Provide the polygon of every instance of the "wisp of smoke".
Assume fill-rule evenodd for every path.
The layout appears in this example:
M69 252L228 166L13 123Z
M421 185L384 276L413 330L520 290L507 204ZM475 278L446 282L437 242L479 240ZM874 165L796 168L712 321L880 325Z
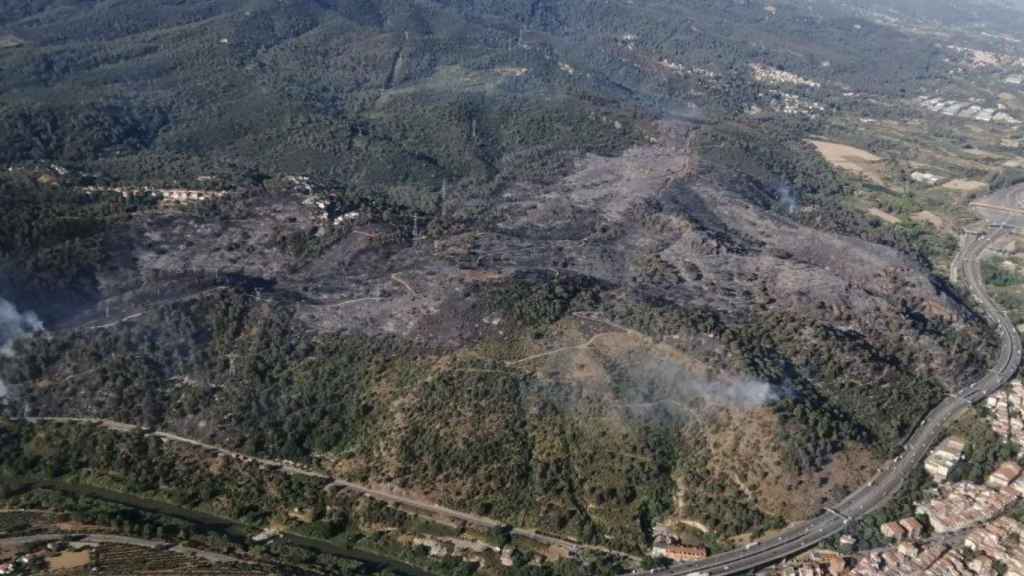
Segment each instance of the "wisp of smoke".
M776 187L775 191L778 201L787 214L794 214L799 206L799 200L796 194L788 184L783 184Z
M34 312L28 311L21 314L13 304L0 297L0 354L9 357L13 355L13 344L17 339L43 330L43 323Z
M21 314L13 304L0 297L0 356L10 357L14 356L13 344L17 339L43 330L43 324L36 314L30 311ZM0 378L0 400L8 396L8 390L4 381Z
M721 379L711 380L694 375L677 363L664 358L650 358L628 369L633 386L633 406L663 404L667 406L693 406L702 404L749 410L761 407L779 399L779 395L771 384L755 379L747 378Z

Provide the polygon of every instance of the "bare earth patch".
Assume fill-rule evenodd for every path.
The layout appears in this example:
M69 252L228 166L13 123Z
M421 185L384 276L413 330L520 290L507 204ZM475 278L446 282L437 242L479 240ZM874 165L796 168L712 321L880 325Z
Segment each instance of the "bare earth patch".
M49 558L48 562L50 570L69 570L83 567L88 565L91 559L89 550L73 551L64 552L57 556Z
M897 224L901 222L900 218L890 213L884 211L878 208L867 208L867 213L876 217L887 223L892 224Z
M916 222L923 222L928 223L935 227L936 229L943 230L947 229L948 225L944 219L932 212L928 211L915 212L911 217L911 219Z
M879 185L884 185L881 175L880 165L882 158L865 150L842 144L817 140L808 140L827 161L834 166L854 173L864 177L870 181Z
M983 182L963 179L955 179L941 185L940 188L956 190L957 191L971 193L984 191L988 189L988 185Z

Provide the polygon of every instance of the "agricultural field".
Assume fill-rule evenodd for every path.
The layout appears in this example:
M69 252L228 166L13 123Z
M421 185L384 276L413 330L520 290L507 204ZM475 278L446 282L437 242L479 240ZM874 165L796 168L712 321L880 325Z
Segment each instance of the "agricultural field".
M855 192L845 200L846 205L887 226L936 239L955 238L962 226L976 220L970 204L989 192L1022 179L1021 147L1024 130L1020 125L936 113L920 106L918 100L908 99L876 104L855 105L829 118L820 136L810 141L824 160L854 179ZM1020 117L1024 104L1024 91L1009 89L997 72L972 69L963 72L966 79L920 88L930 95L937 92L944 97L991 102L995 109ZM941 273L948 263L951 251L936 251L935 269Z
M1009 241L1003 243L999 251L984 262L982 270L987 284L993 296L1008 312L1012 320L1019 326L1024 325L1024 243L1017 241Z
M128 574L143 576L152 576L170 574L185 576L245 576L268 575L272 572L253 566L244 567L217 565L176 552L158 550L122 544L107 544L100 546L93 551L91 565L98 569L101 573Z
M77 550L75 551L66 551L46 559L48 567L51 571L69 571L79 569L83 569L91 564L93 555L89 550Z
M861 177L879 185L884 185L885 166L882 158L870 152L852 146L820 140L808 140L826 160L835 167Z

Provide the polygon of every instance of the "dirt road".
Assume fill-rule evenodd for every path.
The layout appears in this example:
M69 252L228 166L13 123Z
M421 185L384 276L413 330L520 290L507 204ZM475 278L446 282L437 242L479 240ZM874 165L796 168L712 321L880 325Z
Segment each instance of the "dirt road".
M423 499L403 495L337 478L322 472L289 461L258 458L165 431L147 431L137 425L96 418L62 417L32 417L24 419L30 423L55 422L99 425L110 430L124 433L139 432L171 442L181 443L216 452L232 458L264 465L288 474L330 481L330 486L353 490L373 499L404 507L424 514L463 522L487 530L505 525L498 520L449 508ZM583 549L635 559L636 557L600 546L581 544L525 528L512 527L511 534L548 546L553 546L572 552Z

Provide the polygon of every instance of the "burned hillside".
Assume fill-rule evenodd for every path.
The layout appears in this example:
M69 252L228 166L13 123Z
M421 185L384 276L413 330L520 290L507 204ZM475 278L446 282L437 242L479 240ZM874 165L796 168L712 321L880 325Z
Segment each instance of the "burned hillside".
M40 415L87 415L143 423L250 451L302 459L324 458L345 475L426 493L442 502L507 518L524 513L546 529L588 535L604 534L638 546L643 538L634 520L642 501L656 502L661 514L677 508L698 517L715 516L723 534L806 512L779 509L785 494L812 488L824 499L849 489L875 458L882 458L952 383L968 381L983 364L989 344L973 314L931 277L923 264L889 247L803 225L777 208L770 195L736 194L700 167L701 156L690 147L691 126L663 125L656 144L637 145L618 157L581 156L563 177L530 186L515 184L492 196L454 186L446 190L448 205L432 215L355 202L329 213L333 190L310 179L292 178L184 206L154 207L134 213L123 229L135 239L130 266L98 272L99 311L47 339L24 342L3 376L16 387L17 410ZM758 455L772 475L739 498L733 460L743 454L715 447L723 417L743 431L743 413L771 431ZM609 437L619 457L596 460ZM810 203L798 208L804 221L823 206Z

